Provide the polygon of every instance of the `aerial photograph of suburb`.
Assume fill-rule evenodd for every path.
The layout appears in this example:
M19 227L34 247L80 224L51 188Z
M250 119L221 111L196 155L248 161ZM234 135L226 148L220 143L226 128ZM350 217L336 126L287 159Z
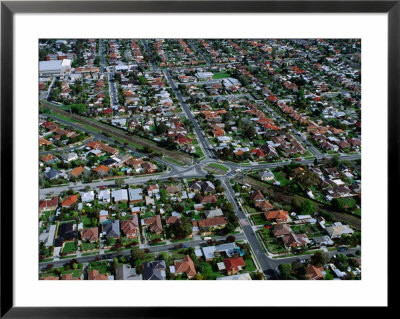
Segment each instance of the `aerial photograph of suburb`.
M158 38L152 39L54 39L38 39L38 73L39 77L38 108L38 179L39 183L38 250L39 280L361 280L361 39L197 39Z

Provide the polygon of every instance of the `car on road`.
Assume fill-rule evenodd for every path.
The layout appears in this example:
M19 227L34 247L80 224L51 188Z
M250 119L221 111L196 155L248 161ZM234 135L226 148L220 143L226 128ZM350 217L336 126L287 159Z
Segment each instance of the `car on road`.
M185 244L181 247L183 248L187 248L190 247L186 244Z
M340 248L339 246L337 251L339 252L343 252L347 250L347 247L340 246Z
M102 190L106 188L106 186L100 186L100 187L98 188Z
M220 163L224 163L225 162L221 160L217 161Z

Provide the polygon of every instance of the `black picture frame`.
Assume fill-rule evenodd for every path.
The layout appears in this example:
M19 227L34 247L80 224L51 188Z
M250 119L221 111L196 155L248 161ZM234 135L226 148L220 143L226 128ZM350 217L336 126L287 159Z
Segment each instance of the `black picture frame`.
M388 109L389 113L388 122L388 170L388 198L389 210L395 208L394 201L397 195L395 186L399 179L398 165L399 161L399 146L400 142L398 121L399 117L400 67L400 1L311 1L259 1L95 1L26 1L1 1L1 193L1 270L0 282L1 286L1 318L106 318L158 317L175 318L183 316L185 311L180 308L173 307L169 308L93 307L43 307L31 308L13 307L13 255L10 240L13 235L12 227L13 193L13 115L10 111L13 104L13 21L15 13L125 13L129 12L142 13L212 13L237 12L256 13L260 12L273 13L388 13ZM214 315L222 314L221 308L211 310ZM306 307L300 310L308 311ZM387 304L390 305L390 297Z

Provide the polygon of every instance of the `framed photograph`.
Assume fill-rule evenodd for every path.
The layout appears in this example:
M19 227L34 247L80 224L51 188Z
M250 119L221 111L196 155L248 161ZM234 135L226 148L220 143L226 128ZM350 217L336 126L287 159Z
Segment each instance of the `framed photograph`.
M393 184L398 182L399 25L400 3L394 1L1 1L1 318L101 317L181 317L180 307L212 307L215 314L229 307L294 307L300 311L306 307L389 307L388 290L389 204L393 202ZM296 291L296 296L288 296L288 291Z

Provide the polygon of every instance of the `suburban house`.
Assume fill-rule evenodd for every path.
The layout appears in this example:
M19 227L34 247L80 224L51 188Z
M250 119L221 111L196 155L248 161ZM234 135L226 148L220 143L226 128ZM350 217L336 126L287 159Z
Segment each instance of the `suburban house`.
M67 197L62 201L61 206L61 207L66 208L68 208L72 206L77 203L78 199L78 195L76 193L75 195L71 195Z
M121 229L127 238L136 238L138 237L139 229L138 221L138 217L136 214L132 216L132 219L121 221Z
M89 228L81 230L81 237L82 241L87 242L94 242L98 241L99 237L98 231L98 227L91 227L93 228Z
M215 209L206 211L204 211L204 213L207 219L210 218L212 218L216 217L223 216L223 211L219 208Z
M242 257L234 257L230 258L227 258L223 260L224 266L225 264L225 269L228 275L233 275L237 274L238 270L239 271L243 269L241 268L245 266L245 262Z
M85 170L85 168L81 166L74 168L69 171L69 175L72 177L76 177L75 178L80 176Z
M323 267L316 267L311 264L309 264L306 269L306 277L312 280L320 280L324 279L325 273L323 270Z
M287 224L277 224L272 231L274 237L280 237L285 235L289 235L291 233L291 229L289 225Z
M104 234L106 238L113 238L117 239L120 238L120 224L119 220L114 220L116 221L104 223L102 224L103 230L103 234Z
M215 229L220 229L225 227L227 223L227 221L225 217L213 217L215 218L202 219L197 221L193 221L192 223L194 227L198 227L201 233L206 234L211 234L211 231Z
M354 233L354 229L353 231L348 225L342 225L342 223L340 222L336 222L332 225L334 226L325 227L327 228L325 229L328 234L330 238L334 239L335 238L339 238L344 234L350 235Z
M134 188L130 188L128 189L129 197L129 203L138 203L143 202L143 192L141 188L137 188L133 189Z
M122 202L128 202L128 191L125 189L120 189L118 190L113 190L112 193L112 197L115 203Z
M243 274L238 274L229 276L219 277L215 279L217 280L252 280L250 274L248 273L241 273Z
M81 194L81 201L84 202L90 202L94 201L95 197L95 195L94 191L90 191L88 192L83 192L79 193Z
M142 280L142 275L140 274L139 276L136 272L136 269L131 267L129 264L119 264L115 272L116 276L115 277L116 280Z
M273 173L269 170L262 170L264 171L259 171L258 174L259 179L263 181L270 181L275 179L273 178L275 178Z
M56 196L51 199L44 200L40 200L39 203L39 213L43 212L44 211L54 210L57 208L58 204L58 197Z
M189 279L194 278L196 274L196 271L194 263L192 259L191 259L189 255L187 255L180 261L174 261L174 266L170 266L170 272L173 273L177 274L181 273L185 273Z
M109 280L109 277L107 273L103 274L100 274L99 271L100 270L94 269L88 272L88 280Z
M299 247L307 245L310 242L306 234L297 234L291 233L282 237L282 240L286 247L292 248L295 247Z
M166 278L166 274L165 269L166 271L166 265L164 260L160 261L156 261L148 262L143 263L143 272L142 276L143 280L165 280Z
M205 196L201 196L200 199L199 203L202 204L209 204L207 203L215 204L217 201L217 197L214 195L207 195Z
M142 219L142 225L146 226L149 231L156 234L161 234L163 230L161 220L160 215L157 215Z
M103 202L104 203L109 203L111 200L111 193L110 189L106 189L104 190L100 190L98 193L98 200Z
M270 221L279 223L286 222L288 219L288 213L287 211L279 210L277 211L270 211L264 212L264 215L267 221Z
M64 242L70 241L74 241L77 237L76 223L74 222L66 222L68 223L63 223L59 225L58 230L58 236L55 240L55 245L56 247L60 247L62 246Z

